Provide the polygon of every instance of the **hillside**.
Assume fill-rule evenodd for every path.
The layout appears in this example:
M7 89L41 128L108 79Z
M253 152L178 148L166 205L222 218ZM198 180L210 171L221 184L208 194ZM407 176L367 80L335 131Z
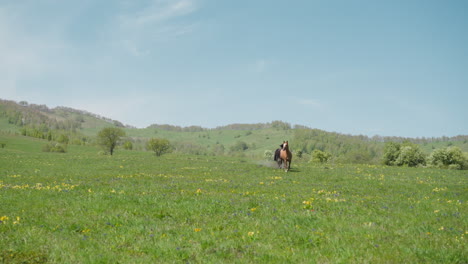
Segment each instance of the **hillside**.
M459 146L464 152L468 152L468 136L432 138L416 138L354 136L314 129L298 125L293 125L280 121L274 121L270 123L244 124L231 124L213 129L209 129L198 126L183 127L171 125L156 124L140 129L86 111L73 109L68 107L58 107L50 109L46 106L14 101L0 100L0 131L5 134L16 134L50 140L56 140L66 134L69 143L77 145L93 145L96 135L100 129L110 126L119 127L125 130L127 136L126 141L132 142L133 150L144 150L146 141L151 138L165 138L170 140L176 152L201 155L244 155L263 158L266 151L274 151L283 140L290 140L292 152L302 151L305 160L310 159L310 153L316 149L331 153L337 162L354 163L379 163L385 142L399 142L408 141L419 144L424 153L429 154L433 149L450 146Z

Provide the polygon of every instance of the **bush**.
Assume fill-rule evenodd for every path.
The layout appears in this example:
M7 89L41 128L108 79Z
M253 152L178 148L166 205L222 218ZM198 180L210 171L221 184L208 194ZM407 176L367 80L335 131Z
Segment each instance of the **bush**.
M67 151L67 146L59 143L49 143L45 145L44 145L42 149L43 152L49 152L66 153Z
M328 162L332 156L331 154L317 149L312 152L312 157L311 162L324 163Z
M296 153L297 158L300 158L298 159L302 158L303 154L303 151L302 150L298 150Z
M400 152L395 162L395 165L400 166L406 165L407 166L411 167L415 167L419 165L425 165L425 158L423 153L422 153L417 145L412 145L414 146L405 146L401 147Z
M438 168L461 169L468 169L468 160L459 147L446 147L448 148L437 149L433 151L429 157L429 161L430 165Z
M383 163L390 166L397 165L395 164L400 152L400 147L401 147L399 143L391 142L387 142L389 143L386 143L384 148Z
M123 148L127 150L131 150L133 149L133 145L131 141L126 141L125 143L124 141Z
M394 166L404 166L415 167L421 165L425 165L426 161L425 162L425 157L418 145L408 142L402 144L394 142L387 142L384 148L383 163L387 165Z
M274 159L273 158L273 152L270 150L265 150L264 153L264 159L269 161L270 160Z
M234 145L230 147L230 150L233 152L240 151L244 151L248 149L249 148L247 144L243 141L237 141Z

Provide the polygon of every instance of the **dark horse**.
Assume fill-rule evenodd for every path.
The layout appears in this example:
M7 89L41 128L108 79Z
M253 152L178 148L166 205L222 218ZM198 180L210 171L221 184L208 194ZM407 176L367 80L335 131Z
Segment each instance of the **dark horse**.
M278 168L281 168L282 162L281 157L280 159L280 154L282 147L283 149L283 143L282 145L281 143L280 148L276 149L274 156L274 161L276 161L278 165Z

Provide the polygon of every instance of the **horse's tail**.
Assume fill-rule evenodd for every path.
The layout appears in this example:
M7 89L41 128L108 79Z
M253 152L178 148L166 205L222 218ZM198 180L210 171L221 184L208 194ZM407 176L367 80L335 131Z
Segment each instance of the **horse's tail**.
M275 152L274 159L274 161L279 161L277 160L281 157L280 156L281 149L277 149Z

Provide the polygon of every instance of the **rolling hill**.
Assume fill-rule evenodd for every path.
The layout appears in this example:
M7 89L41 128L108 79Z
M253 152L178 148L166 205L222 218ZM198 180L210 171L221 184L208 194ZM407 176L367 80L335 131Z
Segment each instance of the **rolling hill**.
M81 145L94 145L95 137L99 130L105 127L121 127L126 133L126 141L132 142L133 150L144 150L146 141L151 138L164 138L170 140L176 152L200 155L234 155L251 156L263 158L268 151L274 151L283 140L290 140L292 151L297 153L301 152L306 160L310 158L309 154L316 149L331 153L338 162L359 163L378 163L382 155L384 143L390 141L397 142L410 141L420 145L421 149L427 154L436 148L451 146L459 146L464 152L468 152L468 136L464 135L455 137L427 138L414 138L384 137L376 136L372 137L347 135L310 128L299 125L293 125L280 121L274 121L270 123L244 124L232 124L211 129L196 126L184 127L160 124L154 124L142 129L136 128L108 118L82 110L78 110L67 107L48 108L47 106L6 100L0 100L0 132L4 134L14 134L51 140L55 140L62 135L67 135L70 144Z

